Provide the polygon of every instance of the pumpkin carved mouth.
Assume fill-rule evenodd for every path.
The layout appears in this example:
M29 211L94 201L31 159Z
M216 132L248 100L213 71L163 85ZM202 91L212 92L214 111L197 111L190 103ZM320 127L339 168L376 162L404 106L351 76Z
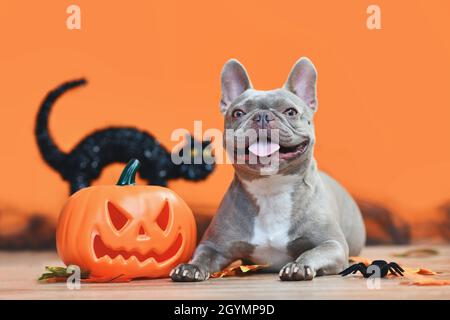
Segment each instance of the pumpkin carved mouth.
M163 262L175 256L182 246L183 238L180 233L177 238L169 248L163 253L159 254L151 250L145 254L141 254L140 252L132 250L130 251L121 249L119 250L113 249L107 246L98 234L94 236L93 244L93 248L95 255L97 259L101 259L101 258L123 260L123 262L128 261L137 260L141 263L144 263L153 259L158 263Z

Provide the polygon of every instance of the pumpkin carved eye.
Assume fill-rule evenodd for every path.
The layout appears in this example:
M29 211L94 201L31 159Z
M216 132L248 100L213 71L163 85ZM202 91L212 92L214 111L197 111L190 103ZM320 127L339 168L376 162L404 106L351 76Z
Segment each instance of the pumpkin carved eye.
M108 214L111 222L115 229L119 232L126 226L131 219L120 207L116 206L113 202L109 201L108 202L107 204Z
M156 220L156 222L160 228L164 231L166 231L168 225L169 219L169 204L167 200L164 203L164 205L158 216Z

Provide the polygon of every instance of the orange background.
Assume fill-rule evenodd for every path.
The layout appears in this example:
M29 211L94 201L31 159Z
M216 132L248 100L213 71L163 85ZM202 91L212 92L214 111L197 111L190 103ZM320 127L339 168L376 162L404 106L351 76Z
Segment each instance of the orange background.
M282 85L293 63L301 56L310 56L319 71L319 109L316 119L318 141L316 155L320 167L331 173L358 197L380 202L410 220L421 221L434 217L438 206L450 199L450 36L450 1L263 1L259 0L187 1L1 1L0 8L0 136L1 158L0 207L43 213L56 217L68 194L68 185L40 159L33 132L37 110L46 92L65 80L86 76L90 82L87 87L72 91L58 101L51 116L50 127L57 144L66 152L94 129L110 125L134 125L150 132L169 148L177 143L169 141L172 130L181 127L193 130L193 120L203 120L203 128L223 128L219 107L220 86L219 75L224 62L233 56L246 65L256 89L271 89ZM208 180L197 184L180 181L169 184L196 210L213 212L231 180L232 167L221 164ZM366 7L373 2L381 7L382 30L368 30L366 26ZM66 8L74 2L81 7L81 30L67 30L66 25ZM107 169L98 183L114 183L121 168L117 165Z

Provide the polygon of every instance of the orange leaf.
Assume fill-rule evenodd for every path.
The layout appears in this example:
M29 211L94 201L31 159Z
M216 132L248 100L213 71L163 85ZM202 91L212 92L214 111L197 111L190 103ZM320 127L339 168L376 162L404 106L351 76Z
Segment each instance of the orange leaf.
M40 281L47 283L57 283L66 282L67 280L67 278L65 277L55 277L51 278L48 278Z
M225 269L225 270L213 273L212 275L211 273L211 278L221 278L227 276L234 276L236 274L235 270L229 269Z
M67 274L66 267L55 267L47 266L46 269L48 272L43 274L38 280L42 283L51 283L66 282L71 274ZM125 277L121 274L117 276L111 277L95 277L89 276L88 272L82 272L80 282L85 283L105 283L128 282L132 280L131 278Z
M255 271L263 268L269 266L267 265L239 265L236 263L234 263L227 268L221 271L213 273L210 278L221 278L227 276L235 276L242 275L245 273Z
M406 267L402 266L406 273L416 274L425 275L435 275L438 273L436 272L428 269L422 268L414 268Z
M236 269L237 269L241 266L233 266L229 267L224 269L224 270L211 274L211 278L221 278L225 276L232 276L236 275Z
M439 286L450 285L450 280L441 280L432 278L430 279L421 280L413 281L404 281L399 284L406 285L427 286Z
M240 266L240 270L244 273L251 271L255 271L263 268L269 266L267 265L242 265L244 266Z
M423 275L435 275L438 273L431 270L423 268L420 268L418 272L416 273Z
M405 273L415 274L419 274L418 273L420 270L420 268L414 268L402 266L402 267L405 271Z
M86 279L81 279L81 282L84 283L112 283L129 282L132 280L131 278L123 277L123 275L119 275L120 276L110 277L90 277Z

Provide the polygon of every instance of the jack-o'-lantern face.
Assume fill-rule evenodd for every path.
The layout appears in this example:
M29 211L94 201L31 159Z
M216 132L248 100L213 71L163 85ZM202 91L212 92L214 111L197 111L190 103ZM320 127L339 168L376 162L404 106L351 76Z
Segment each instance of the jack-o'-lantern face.
M78 265L83 270L89 271L94 277L126 277L130 278L145 277L153 278L167 276L172 268L178 264L189 259L195 247L196 239L196 227L192 212L183 200L169 189L155 186L136 186L132 184L123 183L123 185L90 187L80 190L71 197L62 211L57 231L57 245L59 255L67 265L72 264ZM133 179L137 166L133 174Z
M166 261L175 255L181 247L183 238L180 232L166 232L169 228L169 221L175 224L172 208L167 198L160 203L154 205L162 206L161 208L148 208L148 204L143 212L136 208L132 214L112 201L108 201L105 213L107 217L105 223L97 225L98 230L93 232L93 250L97 259L113 259L121 255L125 260L136 261L143 263L152 258L159 263ZM160 244L161 248L154 248L155 244ZM167 247L166 243L171 246Z

